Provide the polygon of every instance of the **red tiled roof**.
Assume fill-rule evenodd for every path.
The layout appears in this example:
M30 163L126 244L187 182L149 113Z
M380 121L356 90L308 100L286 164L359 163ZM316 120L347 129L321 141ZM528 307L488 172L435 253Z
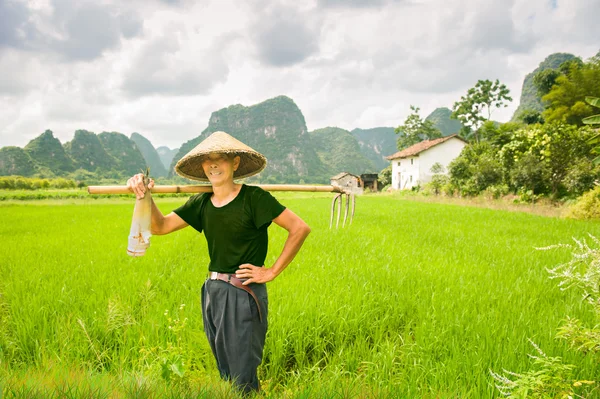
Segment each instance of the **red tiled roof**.
M392 155L386 157L387 160L392 160L396 159L405 158L416 155L432 147L442 143L450 139L455 137L463 141L465 141L456 134L432 140L425 140L409 147Z

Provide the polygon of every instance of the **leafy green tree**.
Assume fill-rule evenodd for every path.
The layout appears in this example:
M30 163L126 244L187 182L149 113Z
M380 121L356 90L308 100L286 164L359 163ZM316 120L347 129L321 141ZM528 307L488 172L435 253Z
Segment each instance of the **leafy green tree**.
M495 122L491 121L486 121L479 130L480 135L481 139L485 141L490 143L494 147L500 148L511 140L512 134L517 130L523 126L518 123L512 122L508 122L503 124L499 124Z
M535 195L547 192L547 184L550 177L550 170L547 164L540 162L537 156L530 153L527 153L516 161L509 174L511 185L516 188L521 188L527 191L531 191L532 195Z
M385 187L390 185L392 182L392 167L390 164L389 166L383 169L378 175L378 181L381 187Z
M483 142L481 143L474 143L465 147L459 156L451 162L449 166L450 178L451 183L457 188L461 195L477 195L490 186L501 184L504 178L503 166L501 162L497 157L498 150L489 143Z
M595 146L592 150L592 153L597 156L592 160L596 164L600 164L600 145L598 145L600 142L600 133L595 135L589 139L588 143ZM583 119L582 123L593 125L600 124L600 113ZM586 102L592 106L600 108L600 98L594 97L586 97Z
M443 186L448 182L448 176L445 175L445 168L441 163L437 162L432 165L433 166L429 169L432 174L430 185L435 195L439 195L441 191Z
M600 97L600 58L594 57L587 62L580 66L578 63L571 63L567 73L559 76L549 92L542 99L548 104L543 114L544 119L548 122L561 122L579 126L583 125L583 119L593 115L595 111L591 104L585 102L586 97Z
M540 124L544 123L544 119L541 112L534 110L523 110L525 111L521 112L517 118L517 120L522 122L523 123L528 125L535 124Z
M510 97L508 88L497 80L493 82L489 80L479 80L474 87L470 88L465 96L462 96L460 101L454 103L452 117L459 120L466 129L462 133L471 132L474 136L476 141L479 141L478 130L485 121L489 121L494 108L506 107L508 102L512 101L512 97Z
M554 69L546 69L536 74L533 79L534 86L536 87L538 95L541 97L549 93L555 83L557 78L561 75L561 71Z
M406 119L403 124L395 129L395 133L400 135L397 141L397 146L400 151L424 140L429 140L443 137L442 134L438 129L434 127L434 123L430 120L423 120L419 114L420 108L412 105L410 107L412 112Z
M551 193L556 197L566 194L565 179L572 165L576 164L581 158L589 158L591 146L587 142L594 134L592 129L585 127L581 128L560 123L547 123L543 125L531 125L515 131L510 142L505 145L498 151L498 155L502 160L505 170L511 170L517 167L529 168L528 164L523 162L522 158L533 156L536 162L542 164L547 171L544 175L547 179L546 185L547 189L544 193ZM529 171L533 173L533 168ZM517 181L513 179L513 184Z

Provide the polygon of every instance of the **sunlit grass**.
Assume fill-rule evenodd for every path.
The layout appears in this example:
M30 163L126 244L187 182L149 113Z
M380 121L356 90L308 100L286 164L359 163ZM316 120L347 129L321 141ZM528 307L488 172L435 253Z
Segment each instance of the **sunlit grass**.
M314 397L337 390L359 397L496 397L488 370L529 370L530 337L548 354L578 365L577 374L589 380L600 374L599 362L571 351L553 337L565 315L592 320L577 296L559 290L544 269L570 258L568 253L533 249L600 232L600 224L548 218L529 214L460 206L413 202L393 196L359 196L354 224L347 229L329 230L330 194L276 194L282 202L307 221L313 230L294 263L269 286L269 327L265 359L259 371L266 391L271 396ZM123 199L87 200L65 204L0 204L0 372L18 389L21 374L69 382L83 391L88 385L54 375L54 368L87 373L102 386L122 393L119 382L143 377L155 393L174 384L192 384L190 389L218 383L216 368L202 329L199 298L200 288L206 276L208 260L204 238L191 228L166 236L154 237L146 256L132 259L125 254L133 202ZM274 261L285 240L284 231L273 225L267 266ZM162 367L183 361L184 379L172 374L166 382ZM159 198L159 207L166 213L183 203L186 198Z

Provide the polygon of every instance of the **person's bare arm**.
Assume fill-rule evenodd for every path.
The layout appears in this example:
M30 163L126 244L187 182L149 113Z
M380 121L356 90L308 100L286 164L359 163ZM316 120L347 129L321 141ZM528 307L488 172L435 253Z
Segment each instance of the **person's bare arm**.
M298 216L288 209L286 209L277 217L272 221L288 231L288 236L285 242L282 252L274 264L270 268L256 266L249 264L242 264L236 273L237 278L248 279L242 284L247 285L251 283L265 283L274 280L292 261L302 246L306 238L311 231L309 226Z
M188 224L176 214L172 212L165 217L156 205L152 199L151 214L151 233L154 235L164 235L181 229L188 226ZM146 190L144 183L144 175L140 173L133 176L127 182L128 187L136 196L139 199L144 197ZM154 187L154 182L151 178L148 187L150 189Z

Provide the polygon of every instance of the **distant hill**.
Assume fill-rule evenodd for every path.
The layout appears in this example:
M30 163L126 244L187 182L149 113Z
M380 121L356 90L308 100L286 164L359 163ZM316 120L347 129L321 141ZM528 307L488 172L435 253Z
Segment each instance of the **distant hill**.
M12 146L8 146L0 148L0 175L3 176L17 175L22 176L31 176L37 171L32 160L26 151L20 147Z
M167 174L171 172L169 169L174 157L176 156L179 150L179 148L171 149L165 146L161 146L156 149L157 152L164 167Z
M293 100L285 96L279 96L252 106L233 105L212 113L208 127L197 137L183 144L174 158L169 169L171 175L177 161L209 135L216 131L224 131L265 155L268 160L267 168L259 175L260 181L272 182L297 183L301 180L308 182L327 182L332 173L325 169L316 152L311 142L302 113Z
M134 142L140 151L144 158L147 166L150 167L151 176L156 177L163 177L167 175L167 170L162 161L159 154L155 148L150 141L140 134L135 132L130 135L130 140Z
M139 173L145 169L147 165L145 159L135 143L129 139L126 135L116 132L103 132L98 135L98 138L107 153L116 160L116 164L112 165L111 169L116 170L120 173L124 173L129 176L134 174Z
M74 169L72 160L69 158L59 140L53 136L53 132L47 129L44 133L32 140L24 147L24 149L38 168L45 168L55 174L59 175L73 171Z
M359 144L355 137L348 131L337 127L328 127L309 132L310 136L315 147L319 158L331 176L333 176L341 172L348 172L357 175L365 173L377 173L378 171L371 160L361 153L361 149Z
M92 132L85 130L77 130L72 141L65 143L63 147L72 160L76 169L82 169L94 172L98 169L106 171L110 170L116 163L116 160L110 156L104 148L98 136Z
M519 106L514 113L512 119L513 121L517 120L521 113L526 110L532 110L542 112L544 109L541 99L537 94L537 90L533 83L533 77L539 72L548 69L556 69L564 62L576 58L574 55L567 53L555 53L550 55L543 61L539 65L535 70L527 75L526 76L523 83Z
M377 172L389 166L389 161L385 160L385 156L391 155L397 152L397 136L394 131L396 129L392 127L376 127L378 128L366 129L354 129L350 132L357 140L363 155L373 162L373 165Z
M425 120L429 120L433 122L435 128L441 131L443 136L448 136L452 134L457 133L461 130L462 124L458 120L450 118L452 112L449 108L443 107L441 108L436 108L430 115L425 118Z

